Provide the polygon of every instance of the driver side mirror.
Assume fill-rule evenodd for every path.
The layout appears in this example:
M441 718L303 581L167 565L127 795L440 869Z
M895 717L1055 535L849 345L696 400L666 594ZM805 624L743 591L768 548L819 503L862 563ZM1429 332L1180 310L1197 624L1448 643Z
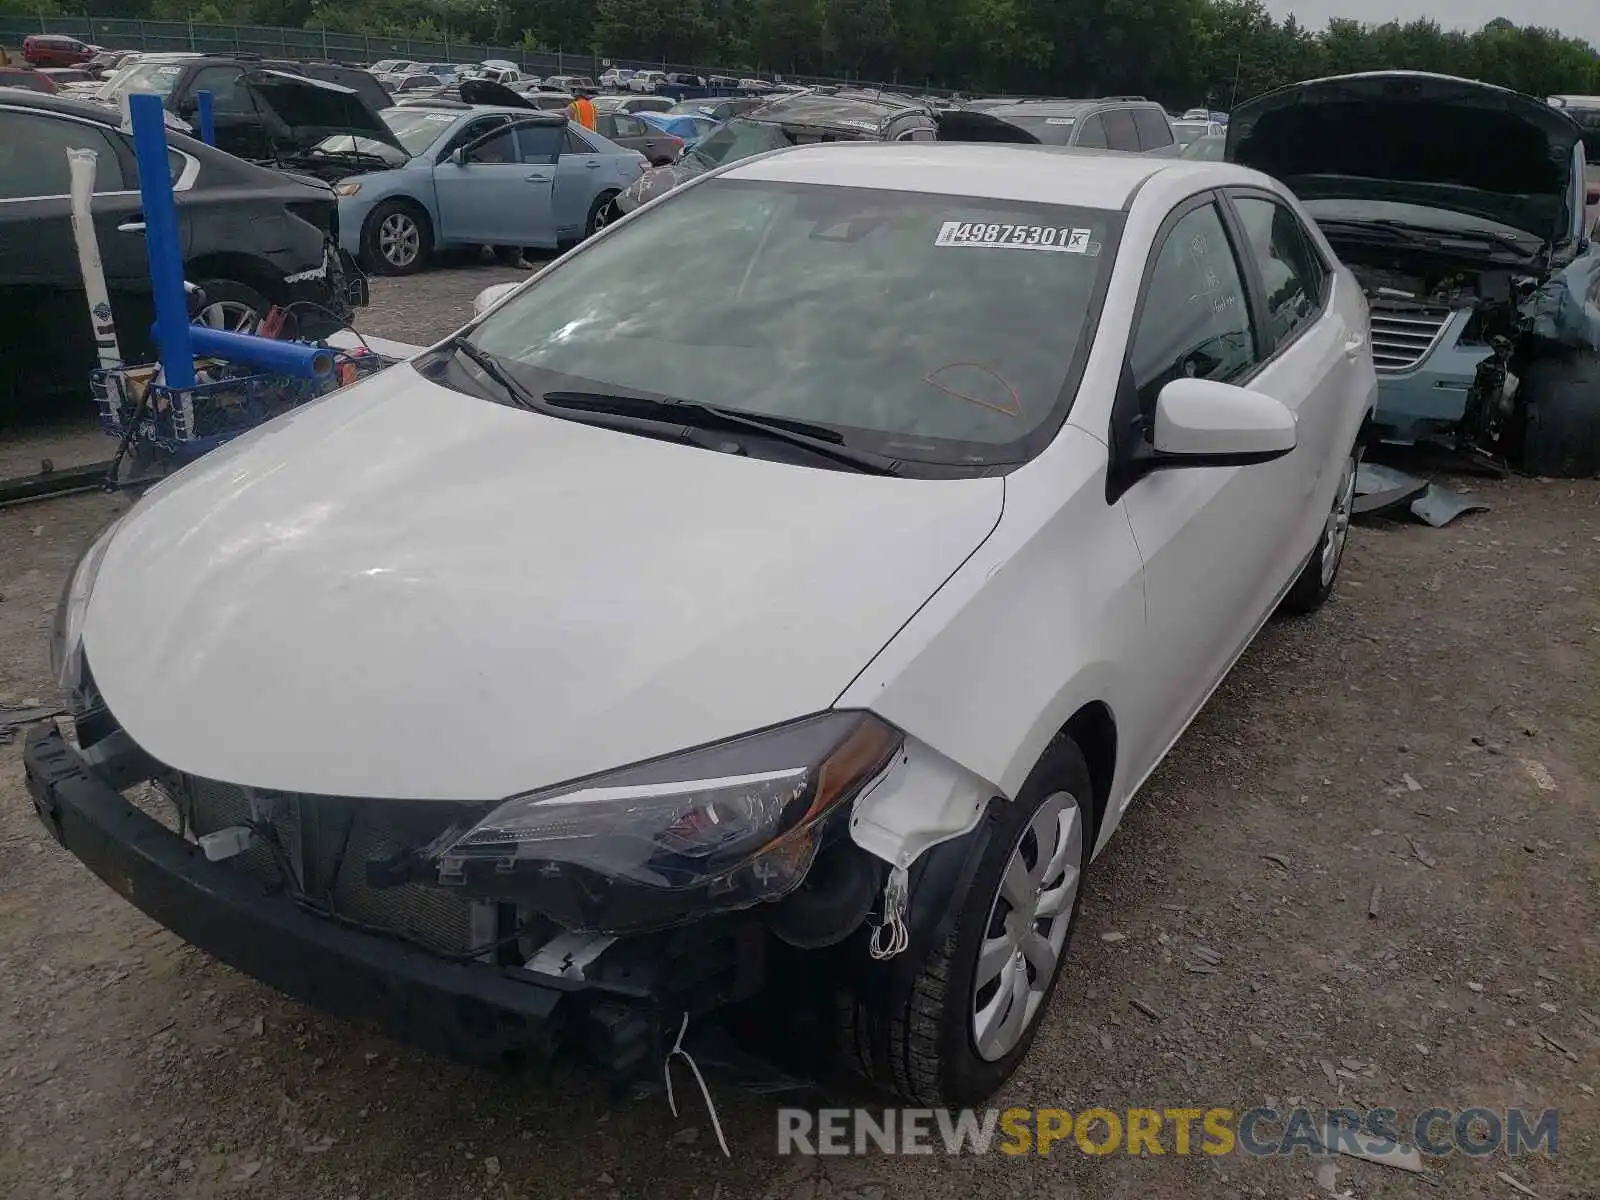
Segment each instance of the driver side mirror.
M449 154L449 161L453 164L459 166L465 166L468 162L468 147L464 146L458 146Z
M1157 395L1153 432L1153 452L1158 466L1240 466L1270 461L1288 454L1296 447L1296 417L1283 403L1260 393L1228 384L1204 379L1180 378L1167 383Z

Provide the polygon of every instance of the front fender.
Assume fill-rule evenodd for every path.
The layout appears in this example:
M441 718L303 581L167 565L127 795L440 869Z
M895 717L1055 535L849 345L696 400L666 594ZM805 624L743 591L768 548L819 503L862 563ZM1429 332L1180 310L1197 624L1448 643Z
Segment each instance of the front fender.
M1086 703L1102 702L1118 722L1118 761L1101 829L1101 843L1115 825L1121 781L1138 773L1124 768L1144 740L1138 729L1149 722L1125 704L1127 663L1134 661L1144 629L1143 564L1122 508L1105 500L1106 447L1088 434L1068 424L1046 452L1007 477L1003 514L994 532L837 699L837 706L870 708L986 786L991 796L1014 797L1054 736ZM920 807L906 805L894 827L903 840L902 855L951 825L950 804L943 792L930 791Z

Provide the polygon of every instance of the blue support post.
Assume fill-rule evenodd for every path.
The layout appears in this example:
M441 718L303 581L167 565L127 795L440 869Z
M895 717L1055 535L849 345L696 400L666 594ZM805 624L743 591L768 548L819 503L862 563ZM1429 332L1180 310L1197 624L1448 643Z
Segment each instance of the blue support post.
M196 93L199 132L202 139L205 143L212 146L216 146L213 111L213 94L208 90L201 90Z
M139 174L148 256L164 382L168 388L193 389L195 377L187 299L184 286L181 241L171 181L162 102L155 94L135 93L127 97Z

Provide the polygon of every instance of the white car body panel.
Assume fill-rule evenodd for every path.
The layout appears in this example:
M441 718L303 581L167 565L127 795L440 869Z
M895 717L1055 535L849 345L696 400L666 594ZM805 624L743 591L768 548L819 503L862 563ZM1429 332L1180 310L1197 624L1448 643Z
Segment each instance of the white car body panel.
M834 706L875 710L915 740L919 769L942 781L921 819L899 779L861 825L863 845L891 862L960 828L982 792L1013 798L1049 741L1080 708L1102 705L1116 723L1116 762L1096 848L1109 838L1129 800L1264 623L1316 544L1348 452L1377 394L1359 289L1340 267L1325 312L1247 382L1297 414L1296 449L1269 464L1154 471L1108 502L1109 422L1147 259L1164 219L1188 198L1225 185L1267 192L1297 212L1330 264L1337 260L1294 199L1268 178L1229 164L999 145L845 143L780 151L701 178L752 178L1033 200L1055 196L1129 213L1076 400L1052 443L1004 476L937 481L888 478L733 457L543 418L437 388L404 366L296 412L217 452L150 494L114 535L85 621L85 649L102 693L135 742L177 770L287 792L489 800L694 746Z
M434 385L403 365L261 428L202 459L149 494L122 524L106 554L84 626L84 646L102 694L133 740L161 762L202 777L284 791L403 799L491 800L734 735L826 708L854 675L992 530L1001 510L1002 480L906 481L718 454L526 413Z

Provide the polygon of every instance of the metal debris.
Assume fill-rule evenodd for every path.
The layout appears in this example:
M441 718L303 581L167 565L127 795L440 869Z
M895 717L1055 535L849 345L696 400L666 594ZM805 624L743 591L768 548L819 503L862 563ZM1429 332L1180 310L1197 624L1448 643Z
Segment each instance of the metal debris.
M1127 934L1117 931L1102 933L1101 938L1102 942L1113 943L1125 940Z
M1152 1006L1141 999L1135 998L1130 1000L1130 1005L1154 1021L1160 1021L1162 1018L1160 1013Z
M1441 527L1466 512L1487 511L1490 507L1487 503L1454 490L1393 468L1363 462L1358 469L1356 484L1357 497L1352 506L1353 517L1397 516L1402 509L1433 527Z
M1266 860L1276 863L1287 872L1291 867L1291 861L1286 855L1279 853L1269 853L1262 856Z
M1413 793L1423 791L1423 786L1409 773L1403 773L1402 778L1402 782L1408 791Z
M1368 912L1369 918L1374 919L1378 917L1382 892L1382 882L1374 883L1369 901Z
M1420 497L1413 501L1410 507L1411 512L1426 523L1436 528L1443 526L1465 513L1490 510L1487 503L1431 482Z

